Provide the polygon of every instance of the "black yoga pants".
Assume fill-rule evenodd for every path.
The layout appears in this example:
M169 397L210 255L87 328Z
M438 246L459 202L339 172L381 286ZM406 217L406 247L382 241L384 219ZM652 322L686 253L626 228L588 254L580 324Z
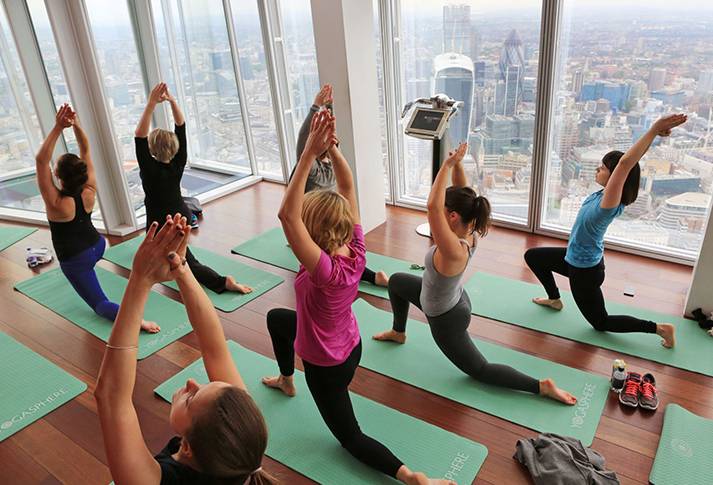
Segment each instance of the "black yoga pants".
M351 353L344 363L334 366L318 366L303 360L306 381L311 394L326 425L344 448L356 458L371 467L394 478L403 463L397 458L383 445L362 432L355 416L349 394L348 388L360 360L362 348L361 341ZM294 372L294 341L296 337L297 316L295 311L286 309L272 309L267 316L267 324L280 372L284 376L291 376Z
M571 265L565 261L566 248L556 247L541 247L527 250L525 254L525 261L544 287L549 299L560 299L560 294L552 272L568 277L573 297L580 311L591 326L597 330L621 333L637 332L650 333L656 333L657 326L655 322L640 319L625 315L608 315L601 287L605 277L605 267L603 258L596 266L588 268L579 268Z

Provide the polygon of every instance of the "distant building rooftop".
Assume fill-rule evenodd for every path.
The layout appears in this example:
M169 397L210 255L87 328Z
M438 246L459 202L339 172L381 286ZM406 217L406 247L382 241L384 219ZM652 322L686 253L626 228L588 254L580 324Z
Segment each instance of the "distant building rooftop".
M666 204L670 205L691 207L694 208L700 208L707 209L710 204L711 199L711 195L698 192L688 192L672 197L666 200Z

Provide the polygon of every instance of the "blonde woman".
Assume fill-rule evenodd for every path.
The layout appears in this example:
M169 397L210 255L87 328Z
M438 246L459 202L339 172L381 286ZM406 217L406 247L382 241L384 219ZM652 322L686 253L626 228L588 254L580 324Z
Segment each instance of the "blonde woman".
M277 483L260 467L267 444L267 428L260 410L249 394L228 349L217 313L186 263L185 255L189 229L184 218L177 214L173 218L169 217L160 232L156 222L152 223L133 261L132 270L119 313L107 345L97 380L95 395L110 471L116 484L219 484L270 485ZM132 398L136 378L138 335L143 310L153 284L174 279L178 285L192 326L197 338L210 383L202 385L191 379L173 394L168 420L175 435L161 452L153 456L146 445Z
M288 186L278 215L289 243L301 266L295 281L296 310L274 309L267 314L267 322L280 372L280 376L263 378L263 383L293 397L296 391L293 381L295 350L302 359L308 387L325 423L344 448L356 458L371 467L408 484L452 483L444 480L429 480L425 475L411 471L383 445L362 433L353 410L348 389L361 357L361 340L355 316L351 309L365 265L365 247L351 171L345 159L337 148L333 116L326 110L318 113L312 120L310 134L294 175ZM327 150L331 159L336 180L336 191L320 190L304 194L305 186L313 161Z
M152 89L146 106L135 132L135 145L144 194L147 219L146 224L147 230L153 222L163 223L164 217L179 212L190 221L192 214L183 200L180 185L187 159L187 147L185 118L176 100L170 93L165 83L159 83ZM242 293L249 293L253 290L248 286L239 284L232 275L222 276L211 268L200 263L189 249L186 255L187 262L199 282L216 293L231 291ZM174 132L158 128L150 131L151 119L156 106L162 102L169 102L175 124Z

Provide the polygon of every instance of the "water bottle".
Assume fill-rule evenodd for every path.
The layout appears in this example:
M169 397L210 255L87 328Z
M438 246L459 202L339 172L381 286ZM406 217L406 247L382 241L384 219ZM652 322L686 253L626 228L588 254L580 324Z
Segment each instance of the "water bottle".
M611 379L611 389L617 392L619 392L623 389L626 377L626 362L622 359L616 359L613 363L613 367Z

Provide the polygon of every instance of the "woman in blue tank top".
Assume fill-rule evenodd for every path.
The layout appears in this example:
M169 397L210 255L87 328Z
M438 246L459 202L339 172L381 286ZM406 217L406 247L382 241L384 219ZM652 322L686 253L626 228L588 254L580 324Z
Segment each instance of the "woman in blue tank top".
M417 306L426 316L434 340L442 352L460 371L481 382L518 391L541 395L572 406L578 401L572 394L557 387L551 378L537 379L507 365L489 362L478 349L467 331L471 321L471 302L463 287L463 275L468 266L477 244L477 237L486 236L490 222L491 205L485 197L477 195L469 185L461 162L467 150L467 144L462 143L456 151L452 152L439 171L432 187L428 202L428 219L434 243L426 254L424 276L420 277L409 273L396 273L389 279L388 290L393 312L392 329L374 336L375 340L392 341L402 344L406 342L406 327L410 303ZM452 169L452 186L446 189Z
M601 289L605 276L603 256L605 232L612 221L621 214L626 206L634 202L638 195L640 176L639 162L657 136L668 136L673 128L685 122L687 118L682 114L674 114L659 119L651 127L627 152L613 151L606 154L596 172L596 182L604 187L585 199L572 228L567 248L546 247L529 249L525 254L525 260L546 290L548 298L535 298L532 302L560 311L563 306L553 274L555 272L569 278L571 290L575 301L583 316L596 330L623 333L631 332L654 333L662 337L662 345L670 349L675 343L675 327L667 323L657 323L623 315L608 315Z

